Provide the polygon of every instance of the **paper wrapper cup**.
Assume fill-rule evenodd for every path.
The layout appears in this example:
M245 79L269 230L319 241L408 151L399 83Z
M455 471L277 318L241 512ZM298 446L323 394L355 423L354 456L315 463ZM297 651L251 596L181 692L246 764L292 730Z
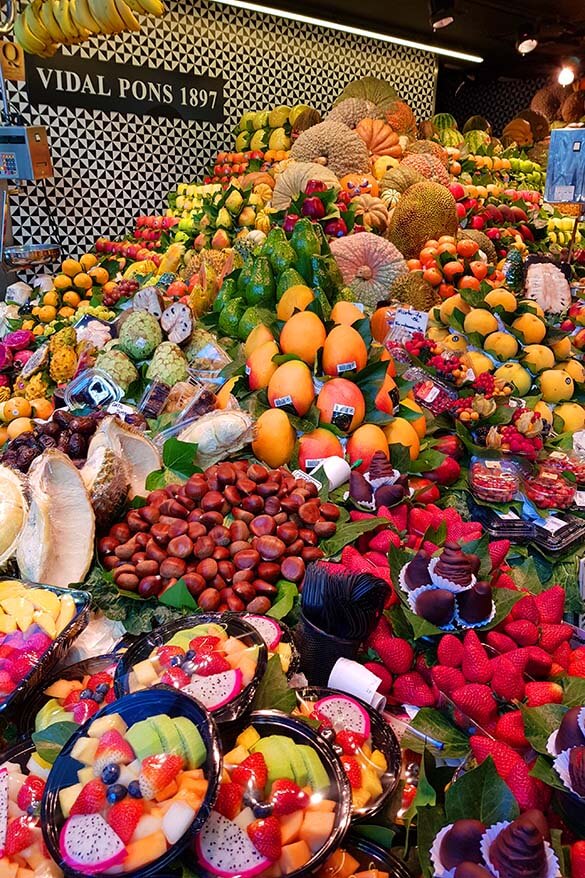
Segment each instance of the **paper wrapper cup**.
M496 605L492 600L492 608L490 614L482 621L475 623L471 623L459 617L458 604L456 598L455 622L458 627L465 629L472 629L481 628L491 622L495 616L496 612Z
M547 741L546 747L547 751L553 758L558 755L556 746L556 742L558 734L558 729L551 733Z
M483 858L488 868L496 878L507 878L507 875L501 875L498 870L494 867L489 856L491 846L501 831L510 825L510 821L504 821L493 825L486 830L481 840L480 847ZM547 864L547 870L545 878L561 878L561 874L558 860L553 850L548 842L544 840L544 845Z
M580 730L585 738L585 707L582 707L578 715L577 720Z
M432 558L429 564L429 573L431 580L435 586L448 590L454 593L460 593L470 589L476 584L476 577L472 574L470 584L463 586L456 584L434 572L440 557L435 558Z
M572 794L583 800L583 797L576 793L572 786L569 770L569 759L570 749L566 749L556 756L553 763L553 767L561 779L563 783Z
M455 868L447 869L440 860L440 851L443 840L448 831L452 828L453 824L449 824L441 829L436 835L430 850L430 857L433 868L433 875L437 878L453 878L455 872Z
M403 592L407 595L414 593L418 589L412 590L409 589L406 583L406 568L408 567L408 563L402 567L399 576L399 585ZM430 578L428 585L419 587L419 588L423 588L431 586Z
M408 601L411 611L422 618L423 618L416 610L416 601L419 595L428 591L436 591L438 586L432 585L428 585L419 588L414 591L408 593ZM436 626L440 629L447 632L456 630L456 626L454 623L456 612L456 608L455 608L451 623L441 626Z

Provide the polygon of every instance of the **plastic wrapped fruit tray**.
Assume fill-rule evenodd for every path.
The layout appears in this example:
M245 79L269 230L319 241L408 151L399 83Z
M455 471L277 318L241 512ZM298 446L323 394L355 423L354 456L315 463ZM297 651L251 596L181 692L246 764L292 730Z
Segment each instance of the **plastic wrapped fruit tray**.
M0 701L0 712L8 711L11 718L17 719L12 716L16 708L21 705L30 692L49 676L54 667L65 657L72 643L88 624L91 599L88 593L73 589L63 589L47 585L24 582L15 578L13 582L20 582L27 588L38 588L49 591L60 597L70 594L75 604L76 612L72 619L37 660L28 674L23 678L12 692ZM9 576L2 581L10 581Z
M267 616L261 616L244 612L240 614L229 614L243 619L254 627L258 631L265 641L268 651L268 659L274 654L279 654L282 648L281 643L288 651L290 648L290 661L287 668L283 662L283 669L289 679L300 670L300 657L294 641L292 631L285 623L280 620L272 619ZM280 629L280 641L274 649L269 641L271 635L265 636L267 630L267 626L272 626L275 630Z
M376 796L369 802L361 807L354 806L352 810L352 820L361 820L370 818L380 810L396 790L400 780L401 758L401 752L399 743L392 729L379 713L364 702L352 696L348 696L339 691L323 687L306 687L294 690L299 704L308 703L315 703L321 699L338 697L347 699L351 702L356 702L362 710L366 712L369 718L370 726L371 750L381 752L385 759L387 768L380 778L382 793ZM334 723L332 729L336 731ZM319 730L323 733L324 729Z
M133 669L139 664L143 665L152 659L156 650L164 646L168 646L183 633L195 628L210 626L220 627L234 640L238 640L248 650L255 650L256 662L253 675L248 683L242 683L239 693L216 708L208 706L218 724L235 721L250 708L259 683L266 669L267 659L267 649L264 640L254 628L237 615L211 613L209 614L193 614L162 626L155 631L138 639L122 656L117 666L115 678L115 690L118 697L126 694L131 691ZM186 688L179 682L171 684L205 704L205 700L201 694L198 698L192 689ZM212 681L212 674L202 679ZM155 686L159 683L154 680L148 685ZM168 670L176 673L176 669L172 667ZM167 683L167 679L159 681Z
M182 720L195 726L205 749L205 757L199 764L207 785L199 807L190 823L176 841L168 843L166 852L150 860L145 860L139 868L124 867L124 874L137 878L149 878L162 875L170 865L184 850L206 821L215 800L221 775L222 763L217 729L210 715L195 700L168 686L161 686L155 690L143 691L125 696L118 701L105 706L72 736L58 755L48 778L41 805L41 819L44 841L51 856L67 876L80 876L84 873L105 874L97 868L78 868L65 860L61 853L66 820L62 805L64 800L60 794L65 788L73 787L78 779L78 770L85 764L73 756L74 751L79 756L79 746L88 741L97 722L103 723L107 733L108 725L121 719L128 727L126 740L130 741L130 732L137 724L159 721L161 716L168 722ZM131 743L134 748L139 740L143 748L147 746L145 734L140 730ZM150 757L155 761L171 755L166 749ZM92 817L97 815L81 810L74 813ZM145 838L134 842L134 847L144 846ZM102 853L101 845L97 841L93 848ZM131 801L129 792L122 801ZM146 759L143 759L141 771L145 770ZM94 734L103 743L103 732L101 737ZM127 856L131 849L128 843ZM159 796L155 802L163 801Z
M342 848L359 861L360 869L364 871L375 869L388 873L390 878L411 878L411 874L404 863L391 853L375 843L364 838L360 838L356 833L350 832L346 837Z

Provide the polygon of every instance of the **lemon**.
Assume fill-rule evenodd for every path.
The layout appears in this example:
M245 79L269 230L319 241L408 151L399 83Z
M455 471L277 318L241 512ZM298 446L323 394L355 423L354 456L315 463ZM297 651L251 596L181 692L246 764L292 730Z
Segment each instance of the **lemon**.
M476 351L468 351L465 355L464 360L465 364L469 366L473 371L476 377L481 374L486 372L490 372L495 368L491 359L483 353Z
M573 380L569 373L563 370L555 369L544 371L540 376L539 382L543 400L546 402L560 402L568 400L572 398L574 391L574 385Z
M536 302L529 299L519 300L518 307L529 309L531 313L532 313L544 320L545 316L544 312L541 306Z
M533 410L541 415L541 418L546 421L552 426L553 420L553 413L551 409L547 404L542 401L538 401L535 405Z
M585 427L585 410L582 405L578 403L565 402L555 407L554 414L563 420L563 432L575 432L581 430Z
M585 370L581 362L575 359L569 359L554 366L555 370L563 370L567 372L576 383L583 383L585 380Z
M503 288L499 288L493 290L485 296L484 302L492 308L499 306L503 308L506 312L511 313L515 312L518 306L517 300L513 293Z
M550 346L557 361L565 360L571 356L571 339L567 336L559 341L551 344Z
M445 324L449 323L452 313L456 309L467 315L471 310L470 306L463 300L460 294L456 294L444 300L439 309L439 316L441 321Z
M495 380L502 380L512 385L519 396L524 396L529 392L532 385L532 377L529 372L518 363L513 362L506 363L498 368L494 374Z
M442 341L443 346L449 350L454 351L463 351L467 349L467 341L460 333L450 333Z
M538 373L546 369L552 369L555 364L555 359L553 351L549 348L543 345L535 344L525 346L523 353L524 355L522 359L524 365L534 374Z

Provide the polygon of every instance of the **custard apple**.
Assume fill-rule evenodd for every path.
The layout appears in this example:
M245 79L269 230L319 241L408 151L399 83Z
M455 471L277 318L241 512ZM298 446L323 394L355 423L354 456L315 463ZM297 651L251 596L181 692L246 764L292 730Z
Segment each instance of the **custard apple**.
M138 373L134 365L128 356L120 350L112 349L100 351L97 356L95 366L108 374L122 389L126 393L132 383L138 379Z
M171 342L166 341L159 345L155 352L146 374L148 380L161 382L171 387L178 382L185 381L188 377L187 361L185 356L179 346Z
M136 361L148 359L153 353L162 340L162 331L158 320L152 315L145 311L132 311L122 324L120 329L118 341L123 352Z

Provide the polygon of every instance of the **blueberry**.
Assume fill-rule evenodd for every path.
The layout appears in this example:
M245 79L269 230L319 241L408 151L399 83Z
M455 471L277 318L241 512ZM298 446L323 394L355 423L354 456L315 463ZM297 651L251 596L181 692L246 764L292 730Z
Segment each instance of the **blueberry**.
M104 701L104 694L96 691L93 695L92 698L93 701L99 704Z
M194 650L190 649L185 653L184 659L188 660L192 660L196 656L196 652Z
M87 689L83 689L80 693L80 699L86 700L88 699L92 699L93 693L91 689L85 688Z
M33 804L30 804L27 809L27 813L30 817L35 815L37 810L37 806Z
M108 692L110 688L110 684L106 683L101 683L97 685L95 690L96 692L104 695Z
M273 807L271 803L260 802L253 805L253 811L254 815L257 819L261 819L269 817L272 813Z
M193 675L196 671L196 667L193 661L189 660L184 662L182 666L182 670L188 675Z
M169 661L169 666L174 667L180 666L183 660L183 657L179 655L175 655L177 656L172 656Z
M111 804L121 801L126 797L127 793L127 788L120 784L114 784L109 786L107 792L107 801Z
M131 798L135 798L137 799L142 798L142 794L140 790L140 786L138 780L132 780L128 786L128 793Z
M102 780L106 785L115 784L118 779L120 775L120 767L116 764L108 764L103 768L101 775Z

